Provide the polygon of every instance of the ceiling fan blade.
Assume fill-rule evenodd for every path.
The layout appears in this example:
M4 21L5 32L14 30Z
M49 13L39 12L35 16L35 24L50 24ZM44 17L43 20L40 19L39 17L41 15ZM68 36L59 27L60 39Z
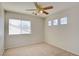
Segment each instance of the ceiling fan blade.
M48 12L44 11L42 12L47 15L48 14L50 14Z
M34 2L36 8L39 8L39 4L38 6L37 2Z
M37 9L26 9L26 11L35 11Z
M43 8L45 10L54 8L53 7L53 6L50 6Z

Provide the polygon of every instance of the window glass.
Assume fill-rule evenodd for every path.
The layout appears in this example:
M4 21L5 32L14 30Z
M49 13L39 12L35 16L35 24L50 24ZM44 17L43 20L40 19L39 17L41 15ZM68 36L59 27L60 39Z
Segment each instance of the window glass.
M52 21L50 19L48 22L48 26L52 26Z
M67 24L67 17L64 17L60 19L60 24Z
M9 34L20 34L21 33L20 30L21 27L20 20L18 20L10 19L9 22Z
M10 35L15 34L30 34L31 32L31 21L25 21L14 19L9 19L9 33Z
M31 22L29 21L22 21L22 33L24 34L25 33L30 34L31 32Z
M58 19L54 19L56 20L53 20L53 25L58 25Z

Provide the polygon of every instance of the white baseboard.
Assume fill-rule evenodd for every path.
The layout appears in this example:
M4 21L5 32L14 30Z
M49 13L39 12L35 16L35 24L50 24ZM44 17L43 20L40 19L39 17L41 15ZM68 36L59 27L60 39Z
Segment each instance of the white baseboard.
M41 42L36 42L28 44L26 44L18 46L11 47L5 48L5 50L15 48L26 46L38 44L45 42L43 41Z
M79 56L79 54L77 54L68 50L65 49L53 44L45 41L45 43L50 44L48 45L54 46L58 48L68 52L74 54L75 56Z

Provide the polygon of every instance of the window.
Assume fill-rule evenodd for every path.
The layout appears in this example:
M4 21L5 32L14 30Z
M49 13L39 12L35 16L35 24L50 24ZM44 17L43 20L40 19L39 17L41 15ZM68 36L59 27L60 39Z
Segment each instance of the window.
M52 26L52 21L50 19L48 22L48 26Z
M53 20L53 25L58 25L58 19L54 19L56 20Z
M31 22L29 21L22 21L21 25L22 23L22 34L26 34L27 32L27 34L31 33Z
M9 35L20 34L30 34L31 32L31 21L24 21L16 19L9 19Z
M67 16L60 19L60 24L67 24Z

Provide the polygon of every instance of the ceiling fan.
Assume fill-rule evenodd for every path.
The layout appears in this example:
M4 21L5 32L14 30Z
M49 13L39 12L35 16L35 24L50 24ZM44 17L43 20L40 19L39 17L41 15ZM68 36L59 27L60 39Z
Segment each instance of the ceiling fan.
M25 11L35 11L32 13L36 15L41 13L42 15L44 13L46 15L50 14L45 10L52 9L53 9L53 6L50 6L44 7L36 2L34 2L34 6L35 4L36 9L28 9Z

